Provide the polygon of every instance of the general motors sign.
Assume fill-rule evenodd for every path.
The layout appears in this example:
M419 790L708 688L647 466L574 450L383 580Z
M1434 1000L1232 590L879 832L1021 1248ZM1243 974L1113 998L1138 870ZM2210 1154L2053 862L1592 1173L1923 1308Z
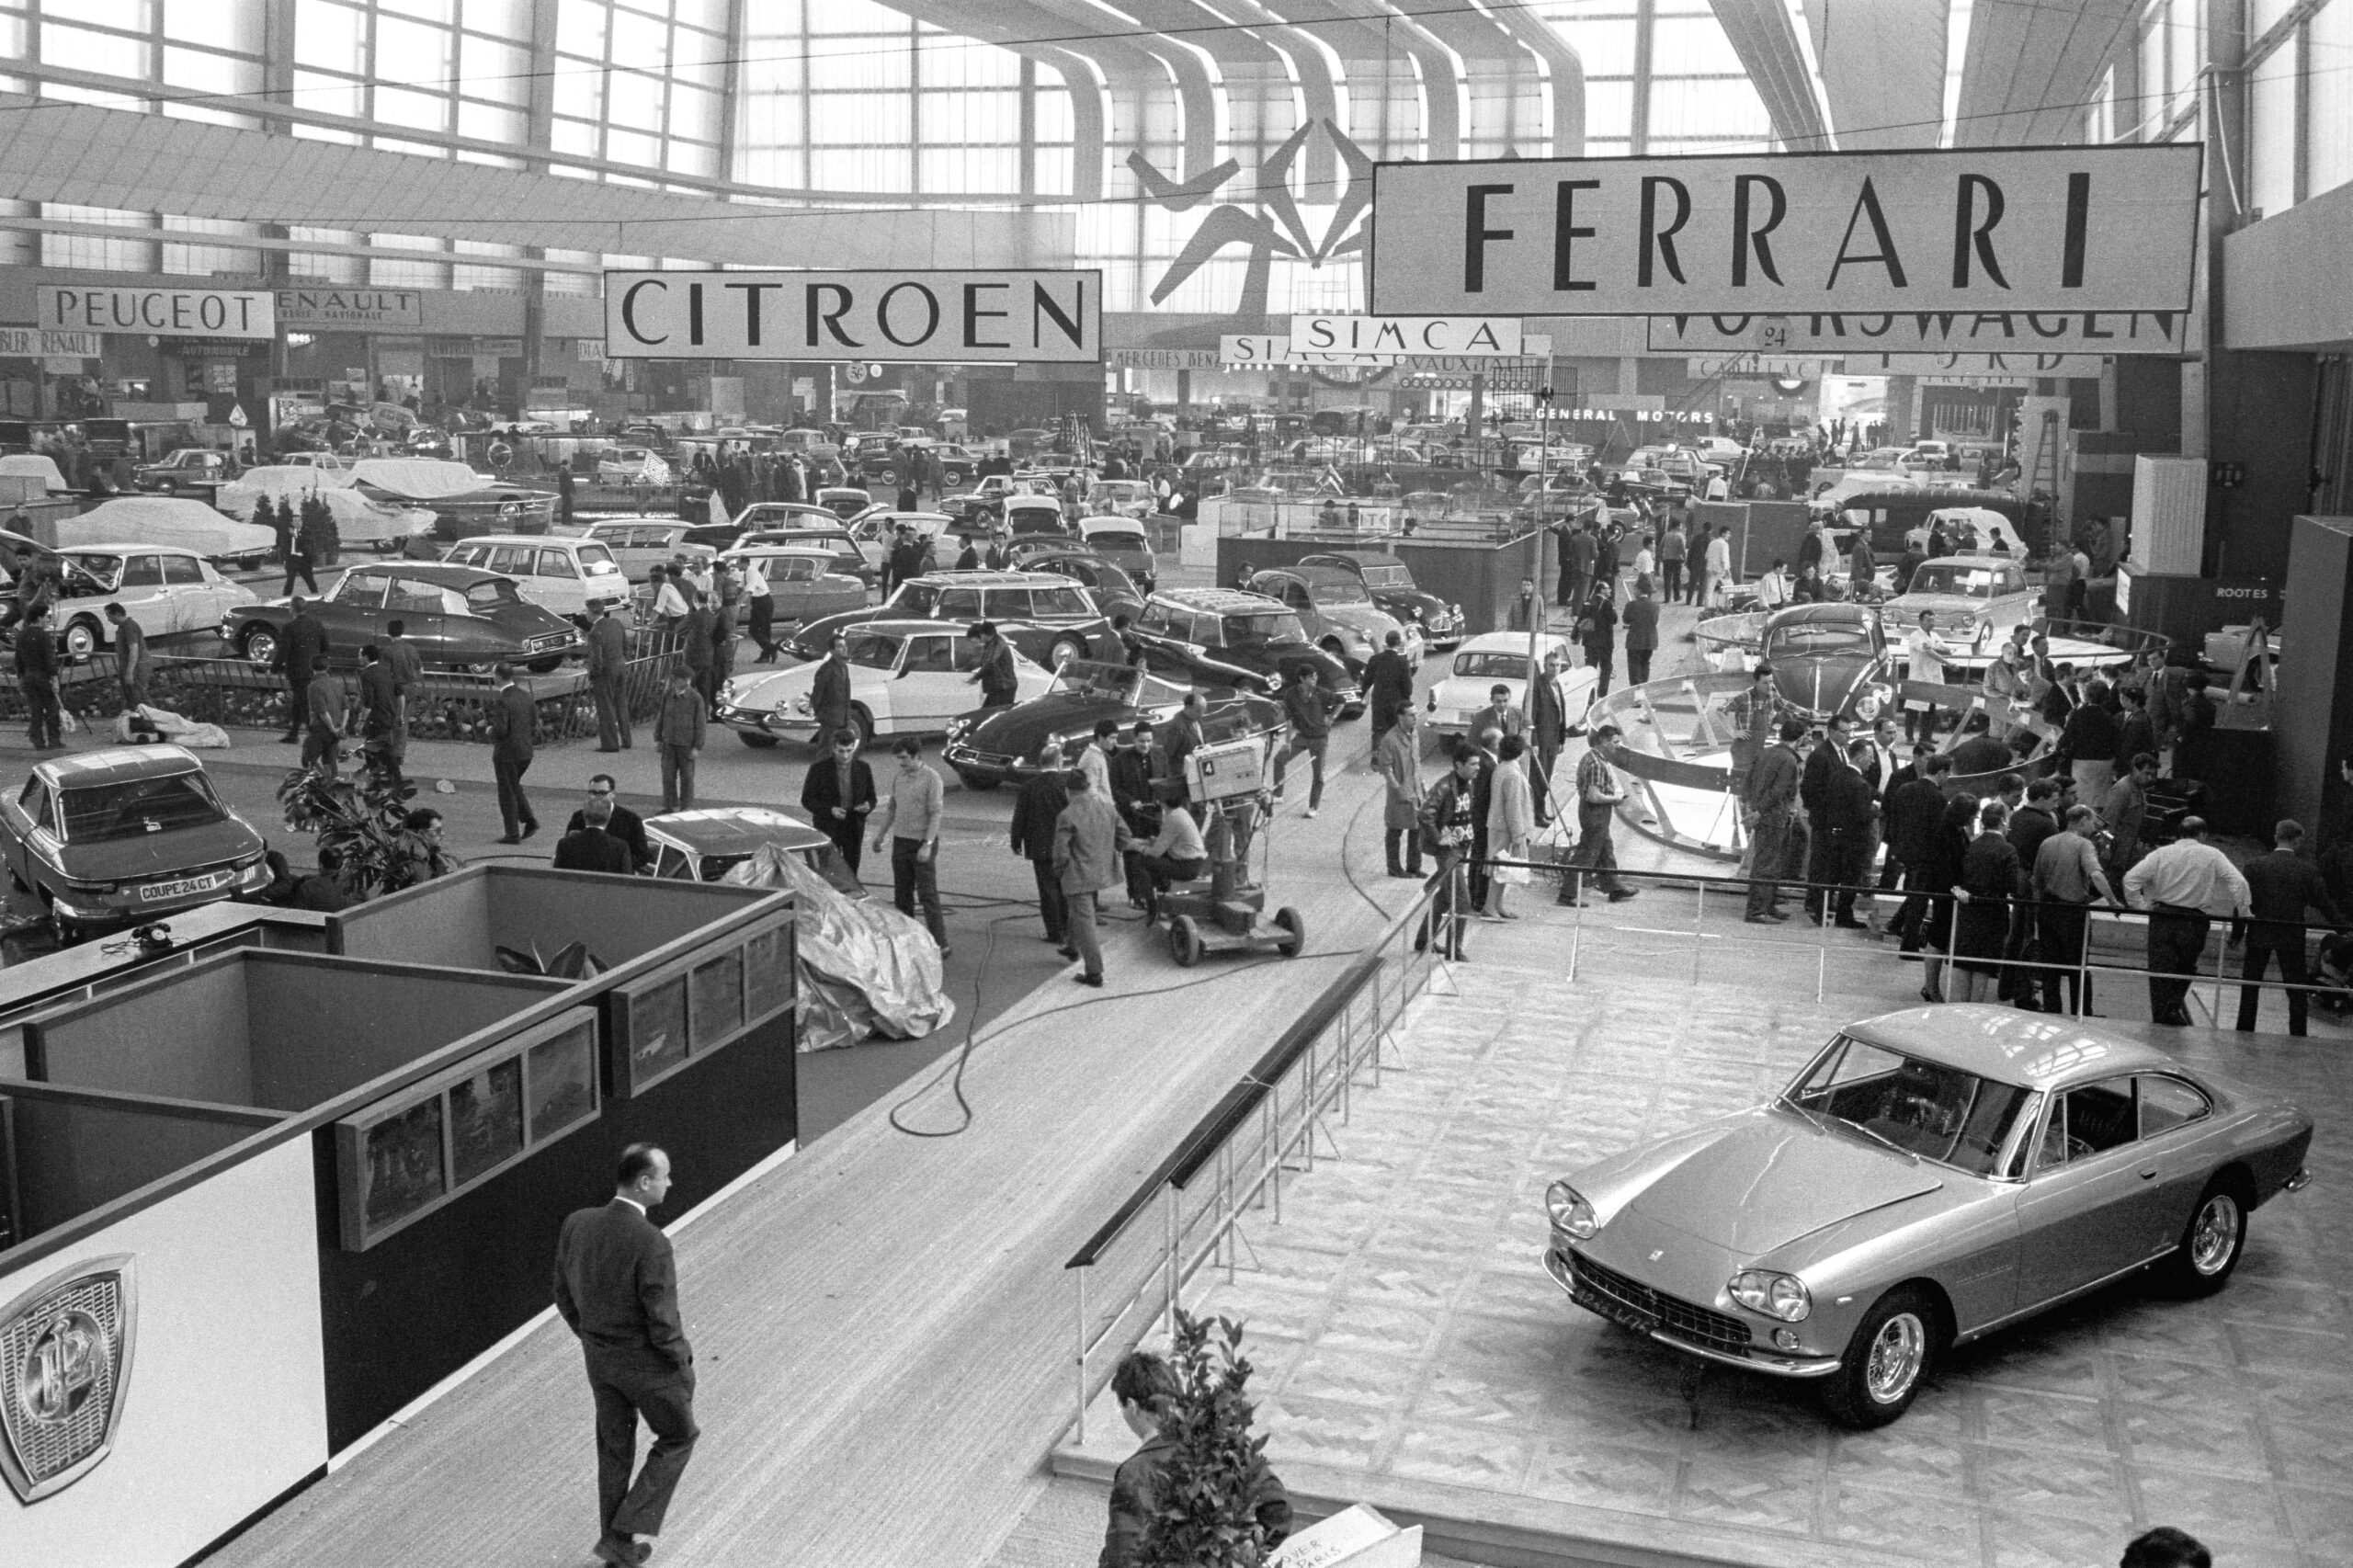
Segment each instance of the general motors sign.
M609 358L961 363L992 362L1098 362L1102 355L1099 271L620 271L605 273L606 352Z
M2192 295L2202 147L2195 143L1928 152L1382 164L1375 171L1370 290L1373 312L1460 314L1630 314L1966 311L2085 312L2186 310Z

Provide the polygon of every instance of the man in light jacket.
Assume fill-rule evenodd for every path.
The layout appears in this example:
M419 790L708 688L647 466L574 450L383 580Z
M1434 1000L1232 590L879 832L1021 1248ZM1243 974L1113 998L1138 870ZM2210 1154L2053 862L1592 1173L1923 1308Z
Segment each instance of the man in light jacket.
M1068 774L1069 800L1055 824L1053 859L1064 898L1066 943L1061 953L1084 960L1077 983L1099 988L1103 983L1103 963L1097 924L1097 902L1101 892L1123 881L1123 858L1133 840L1109 801L1091 787L1085 772Z

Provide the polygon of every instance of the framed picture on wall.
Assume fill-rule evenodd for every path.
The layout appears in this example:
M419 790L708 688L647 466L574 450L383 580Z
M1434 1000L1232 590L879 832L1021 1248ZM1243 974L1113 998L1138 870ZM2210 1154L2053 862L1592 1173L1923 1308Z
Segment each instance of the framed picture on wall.
M334 1124L341 1244L346 1251L364 1251L516 1165L557 1137L595 1123L597 1100L595 1064L596 1014L583 1006L500 1040L447 1069L399 1089Z
M793 1006L795 983L791 964L791 916L784 915L746 933L729 935L639 979L618 986L612 994L613 1091L617 1097L633 1097L678 1070L744 1036Z

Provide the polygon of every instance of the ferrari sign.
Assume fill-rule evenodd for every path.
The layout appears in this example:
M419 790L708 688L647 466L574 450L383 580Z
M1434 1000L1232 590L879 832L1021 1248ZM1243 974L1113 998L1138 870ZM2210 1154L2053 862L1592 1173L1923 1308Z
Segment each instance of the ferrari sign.
M1676 312L2055 312L2183 311L2191 301L2202 149L2194 143L2006 150L1382 164L1376 170L1370 285L1374 311L1468 314L1664 314Z
M1099 362L1102 354L1099 271L619 271L605 273L606 355L614 358L686 358L922 363Z

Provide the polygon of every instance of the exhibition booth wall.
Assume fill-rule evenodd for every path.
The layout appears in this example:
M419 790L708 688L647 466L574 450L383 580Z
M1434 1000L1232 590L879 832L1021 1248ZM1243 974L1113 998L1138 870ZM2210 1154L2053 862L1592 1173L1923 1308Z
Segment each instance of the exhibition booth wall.
M110 966L67 953L62 989L35 963L0 974L0 1027L15 1020L26 1073L0 1079L0 1188L13 1245L0 1247L0 1360L35 1371L0 1380L0 1561L171 1564L186 1560L547 1308L553 1241L563 1214L606 1196L620 1147L644 1139L673 1152L679 1213L794 1142L792 904L788 894L526 868L483 867L325 919L275 911L208 912L176 950L119 953ZM243 1380L236 1419L192 1418L169 1391L208 1378ZM138 1528L90 1537L57 1524L95 1490L134 1510ZM585 940L599 961L574 979L506 971ZM234 1306L245 1279L266 1275L272 1312L251 1322ZM181 1213L168 1249L154 1245L154 1216ZM247 1409L257 1359L272 1403ZM258 1452L223 1437L268 1429ZM433 963L351 953L426 952Z

